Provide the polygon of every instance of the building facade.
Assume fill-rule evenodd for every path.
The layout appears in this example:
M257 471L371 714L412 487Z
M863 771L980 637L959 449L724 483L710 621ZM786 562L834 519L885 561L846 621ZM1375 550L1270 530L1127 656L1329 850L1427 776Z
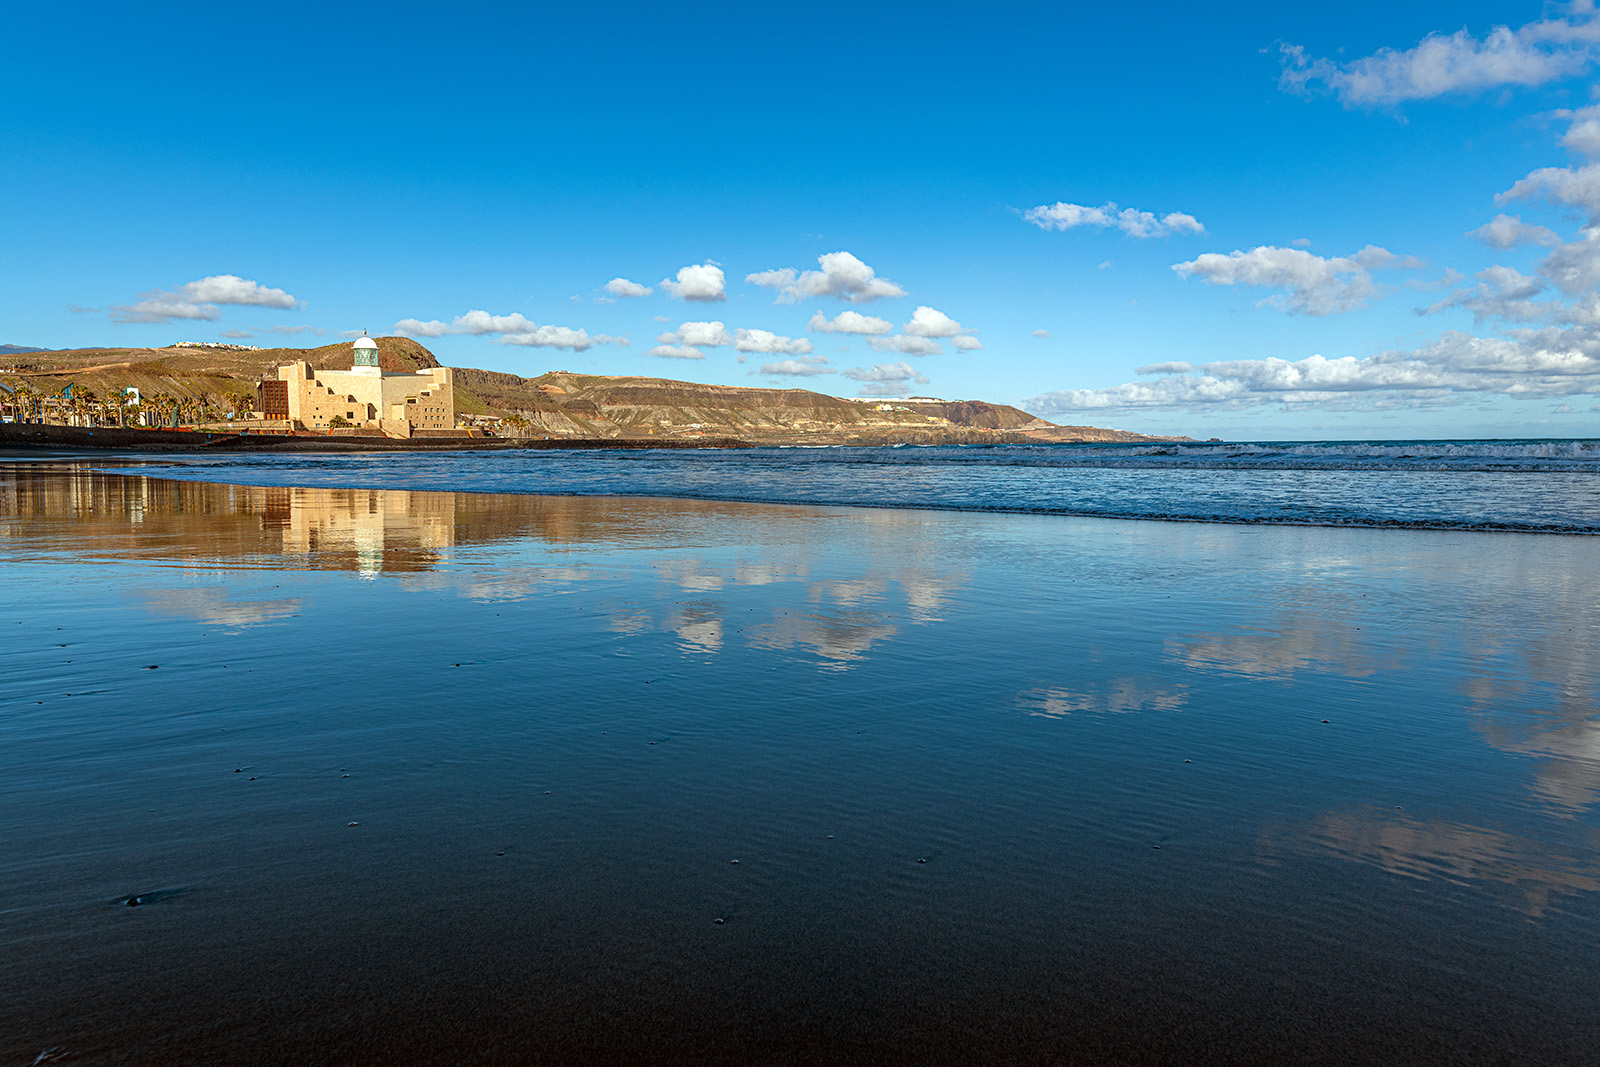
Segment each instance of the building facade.
M305 360L278 366L275 377L263 381L258 388L257 409L265 420L285 420L308 429L327 431L336 425L381 429L387 436L410 437L416 431L452 430L456 427L452 369L431 368L410 373L384 373L378 365L376 344L364 336L354 343L354 365L350 371L313 370Z

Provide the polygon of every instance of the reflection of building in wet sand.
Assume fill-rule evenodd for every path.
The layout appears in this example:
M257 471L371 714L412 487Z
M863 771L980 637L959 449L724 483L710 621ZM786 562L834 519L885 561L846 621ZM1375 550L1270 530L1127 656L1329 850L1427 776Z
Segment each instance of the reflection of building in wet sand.
M944 605L970 580L917 550L925 520L871 511L852 513L856 526L831 516L831 530L847 530L847 552L819 548L804 512L765 505L684 500L241 486L105 473L80 463L0 467L0 533L14 533L13 548L25 552L32 537L38 550L82 564L125 559L195 563L217 571L243 568L349 570L370 574L434 571L453 553L478 546L505 545L507 550L475 556L458 583L462 596L495 602L541 596L575 582L615 581L631 585L650 573L649 596L614 613L612 629L621 635L672 634L682 652L713 655L733 648L803 651L828 670L846 669L909 626L937 623ZM284 618L300 610L295 600L240 601L223 585L152 592L152 610L242 626ZM680 553L685 544L727 547L731 533L761 547L729 557ZM592 566L579 553L609 553L606 566ZM8 527L6 515L28 520Z
M434 568L450 547L510 542L524 538L575 548L598 542L642 542L665 524L703 517L709 507L689 502L320 488L242 486L102 472L83 462L0 466L0 529L13 539L9 547L24 551L30 537L40 550L70 556L83 563L120 558L208 562L230 567L274 567L413 572Z
M341 490L271 487L260 490L263 495L262 528L279 533L282 552L304 555L364 572L428 570L438 562L440 551L455 544L456 504L454 494L417 493L401 490Z

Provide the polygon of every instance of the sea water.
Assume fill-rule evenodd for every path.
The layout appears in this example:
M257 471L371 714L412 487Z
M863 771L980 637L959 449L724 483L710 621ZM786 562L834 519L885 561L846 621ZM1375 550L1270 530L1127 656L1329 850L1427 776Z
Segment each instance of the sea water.
M899 448L788 448L315 455L203 454L164 463L150 473L260 484L342 486L596 495L657 495L708 499L1229 522L1600 533L1600 441L1595 440L1290 443L1166 443L1155 445L910 446Z

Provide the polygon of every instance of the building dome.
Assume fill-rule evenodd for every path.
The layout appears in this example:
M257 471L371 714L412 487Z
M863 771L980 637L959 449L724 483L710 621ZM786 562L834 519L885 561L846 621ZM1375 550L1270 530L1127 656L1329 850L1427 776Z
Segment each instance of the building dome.
M359 373L370 374L379 374L378 347L375 341L364 335L353 342L352 369Z

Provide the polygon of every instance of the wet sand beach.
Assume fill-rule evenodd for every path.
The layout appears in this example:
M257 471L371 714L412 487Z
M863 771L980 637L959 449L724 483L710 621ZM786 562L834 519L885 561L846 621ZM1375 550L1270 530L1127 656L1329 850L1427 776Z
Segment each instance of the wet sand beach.
M1600 728L1599 538L1534 534L1252 526L683 500L230 485L35 463L0 472L0 1015L0 1064L557 1063L1589 1064L1600 1046Z

